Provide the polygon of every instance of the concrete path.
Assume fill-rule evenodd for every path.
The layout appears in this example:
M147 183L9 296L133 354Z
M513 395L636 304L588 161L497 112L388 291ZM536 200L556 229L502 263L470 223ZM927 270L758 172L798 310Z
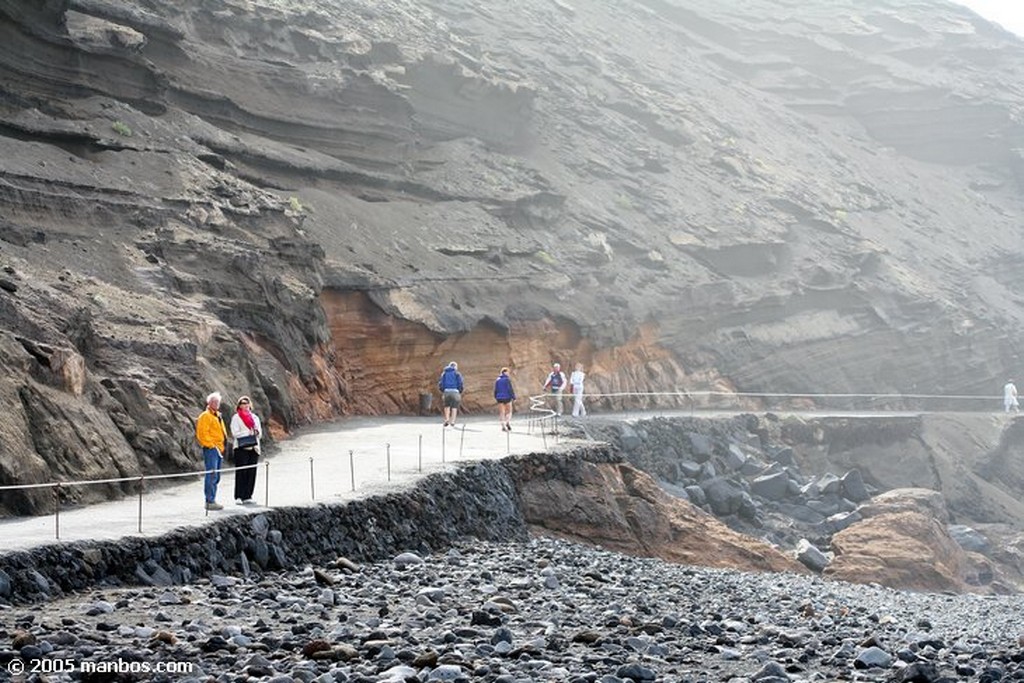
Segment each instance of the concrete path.
M225 466L217 495L225 510L205 512L201 474L180 480L185 483L149 487L142 497L140 533L140 503L136 495L118 501L61 509L60 513L26 518L0 519L0 553L50 544L92 539L108 540L131 536L157 536L175 528L201 525L226 515L253 514L267 508L337 503L395 490L413 483L419 478L457 462L500 458L510 454L540 452L559 444L548 419L543 435L538 421L531 423L523 415L514 420L514 432L502 432L495 415L469 417L453 428L443 428L439 417L352 418L301 433L279 446L279 451L261 460L257 470L255 497L258 507L240 506L232 498L235 473ZM670 417L688 416L719 417L740 414L735 410L666 410L602 413L596 418L630 422L657 416ZM918 412L789 411L780 413L808 417L897 417L922 414ZM196 449L196 471L202 468L201 457ZM390 481L388 474L388 444L390 448Z
M479 416L462 421L454 427L443 428L439 417L354 418L303 433L281 444L278 453L262 458L258 467L255 497L259 507L242 506L233 501L234 471L223 471L217 499L225 510L205 512L201 474L142 494L140 534L140 498L135 496L116 501L62 510L56 515L0 520L0 553L49 544L89 539L114 539L129 536L157 536L178 527L202 525L227 515L254 514L269 507L297 506L338 503L408 486L427 474L441 470L457 462L500 458L510 454L538 452L557 443L549 421L547 433L542 433L537 424L531 430L526 419L513 420L513 433L502 432L495 416ZM202 468L201 457L196 453L197 471ZM390 481L388 461L390 451Z

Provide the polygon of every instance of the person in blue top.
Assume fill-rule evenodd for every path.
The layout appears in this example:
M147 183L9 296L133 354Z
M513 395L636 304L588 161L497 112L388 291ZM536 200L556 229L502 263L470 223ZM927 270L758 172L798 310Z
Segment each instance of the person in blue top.
M499 375L495 381L494 390L494 398L498 404L499 416L499 421L503 431L511 431L510 421L512 412L512 403L516 398L514 390L509 374L509 369L506 367L502 367Z
M444 426L454 425L461 402L461 396L464 388L462 375L458 371L457 363L452 360L443 371L438 382L438 387L442 394L442 399L444 422Z

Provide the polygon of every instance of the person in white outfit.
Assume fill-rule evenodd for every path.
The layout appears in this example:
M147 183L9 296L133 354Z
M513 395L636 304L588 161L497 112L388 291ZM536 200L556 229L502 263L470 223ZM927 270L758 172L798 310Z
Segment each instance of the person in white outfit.
M583 399L584 385L585 375L582 364L577 363L570 377L569 382L574 398L572 413L573 417L584 417L587 415Z
M252 402L249 396L241 396L238 400L235 413L230 422L231 433L234 440L234 458L235 466L240 468L235 473L234 498L242 505L256 505L253 496L257 474L255 466L260 455L260 440L262 433L260 418L252 409Z
M1004 386L1004 410L1007 414L1012 410L1019 413L1019 406L1016 386L1011 378Z

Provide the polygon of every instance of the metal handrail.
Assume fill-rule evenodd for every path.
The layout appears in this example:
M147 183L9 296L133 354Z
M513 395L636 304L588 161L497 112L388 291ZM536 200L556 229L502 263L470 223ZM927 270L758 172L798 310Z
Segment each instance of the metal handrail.
M696 399L719 397L761 399L815 399L820 401L828 399L913 400L944 400L1001 402L1002 396L920 394L818 393L737 392L717 391L677 391L658 392L628 392L584 393L589 400L632 398L638 399L671 397L687 399L692 410ZM143 517L143 496L146 492L146 481L192 478L204 476L213 470L200 469L191 471L149 475L139 474L123 477L88 480L54 481L41 483L0 486L0 492L18 490L53 489L56 538L60 538L61 490L69 487L114 484L137 483L139 500L138 529L141 534ZM548 433L554 433L556 445L559 438L560 415L546 405L550 392L527 397L530 401L528 427L530 434L538 424L544 447L548 447ZM265 471L264 484L265 505L270 506L270 461L265 459L261 464L217 468L220 474L263 467ZM384 453L387 481L392 479L391 442L358 449L361 455L371 451ZM310 498L315 501L317 493L313 456L308 458ZM356 450L352 448L349 452L349 473L351 490L355 491L357 487L355 466ZM417 472L423 472L423 433L418 435ZM446 429L441 437L440 464L446 464ZM274 467L308 466L305 459L292 462L277 462ZM458 446L461 460L466 435L463 423ZM506 451L511 452L510 435L506 432ZM546 427L546 423L550 420L551 432Z
M271 461L267 459L252 465L222 467L212 470L205 469L154 475L141 474L124 477L87 480L55 481L40 483L1 486L0 491L39 489L52 489L54 500L53 505L54 535L57 540L61 540L62 491L70 487L81 486L134 483L138 485L138 518L137 529L140 534L143 530L143 497L147 492L145 482L157 479L198 478L213 472L221 474L261 468L265 471L263 487L264 506L270 507L271 487ZM353 493L357 488L357 474L354 462L361 456L377 456L379 447L385 469L383 474L390 483L394 470L391 451L391 441L348 450L349 484ZM315 458L311 456L306 459L274 463L274 470L291 467L309 467L309 499L316 502L318 492L323 496L323 489L318 490L314 465ZM407 461L412 463L406 471L422 473L424 467L423 434L418 434L417 444ZM459 445L458 459L462 458L466 435L464 424ZM438 464L445 464L443 449ZM506 450L509 443L506 438ZM289 504L296 504L293 499Z
M719 391L672 391L668 392L634 392L584 393L587 399L617 398L668 397L692 398L703 397L778 398L813 398L824 399L828 398L895 399L935 399L1001 401L1003 396L914 394L823 393L724 392ZM62 487L137 482L142 476L148 481L163 479L185 478L206 475L207 469L193 471L159 474L141 474L125 477L89 480L54 481L43 483L0 486L0 491L52 488L59 483ZM550 393L528 396L530 402L529 411L536 413L544 413L543 417L556 417L555 411L544 406ZM221 472L231 472L254 468L260 465L241 466L217 468ZM390 443L380 443L380 448L389 449Z
M839 398L848 399L853 398L876 399L935 399L1001 401L1003 396L976 395L922 394L880 394L858 393L789 393L755 392L697 391L667 391L665 392L625 392L597 393L585 392L584 395L589 398L655 397L671 396L684 398L703 397L777 398L799 398L816 399ZM536 403L544 403L550 393L529 396L532 411ZM552 413L549 409L542 409Z

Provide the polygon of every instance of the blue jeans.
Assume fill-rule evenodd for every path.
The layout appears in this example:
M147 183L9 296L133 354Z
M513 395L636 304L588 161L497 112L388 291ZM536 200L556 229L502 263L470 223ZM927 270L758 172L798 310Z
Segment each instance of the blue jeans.
M207 472L204 479L204 490L206 502L211 503L215 501L218 486L220 479L220 469L222 457L219 451L215 448L203 448L204 463L204 467Z

